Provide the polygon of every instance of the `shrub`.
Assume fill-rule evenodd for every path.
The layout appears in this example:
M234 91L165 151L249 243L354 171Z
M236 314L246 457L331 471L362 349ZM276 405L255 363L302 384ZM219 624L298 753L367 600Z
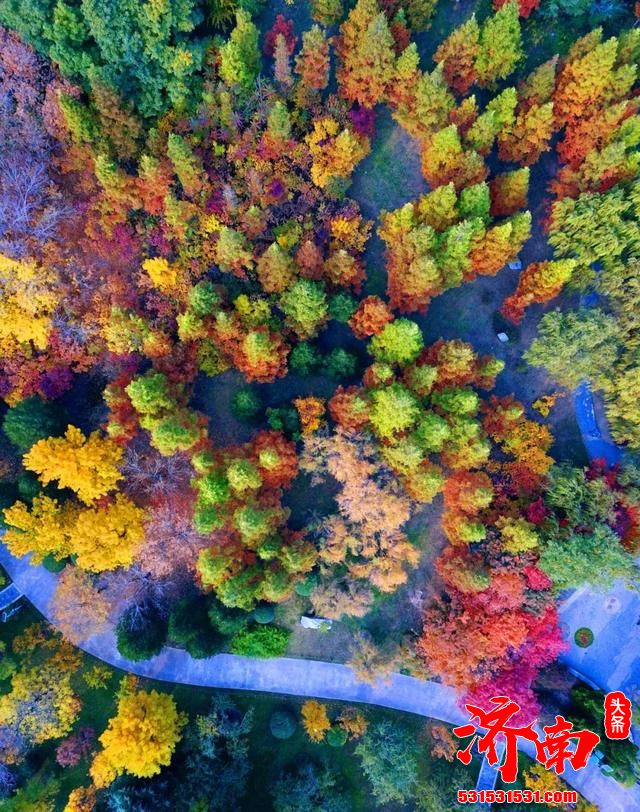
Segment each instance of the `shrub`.
M270 721L270 731L275 738L283 740L291 737L295 732L297 725L295 717L288 710L277 710L272 715Z
M239 420L246 422L250 422L254 420L262 410L262 404L261 399L254 387L246 386L240 389L234 394L231 404L231 410L234 416Z
M202 594L194 597L182 599L173 605L169 616L168 635L170 641L182 647L195 658L205 658L220 650L223 642L222 635L216 633L209 620L207 599Z
M263 625L268 624L273 622L275 614L273 605L269 604L265 604L257 607L253 612L253 619L258 623Z
M292 349L289 359L289 365L292 371L301 375L308 375L318 368L321 362L321 357L319 351L314 346L307 342L301 342Z
M343 292L339 292L329 298L329 315L330 319L346 324L358 308L358 303L356 299L349 294Z
M304 579L297 582L294 587L294 591L299 595L303 597L309 597L317 585L317 578L313 575L309 575Z
M292 407L267 408L267 420L271 429L282 432L289 437L298 437L301 428L299 415L297 410Z
M21 451L28 451L37 441L59 433L62 428L62 422L56 414L54 407L49 403L43 401L35 395L20 402L8 410L4 417L2 427L4 432L11 442Z
M141 620L134 621L136 613L140 613L139 607L132 607L122 615L116 627L117 649L122 656L133 661L139 661L149 659L161 651L167 637L167 625L156 610L151 609L145 612Z
M229 608L225 606L215 598L209 598L208 616L210 624L221 634L227 636L233 636L245 629L248 624L250 616L244 610Z
M329 377L339 380L344 380L355 377L358 365L358 360L356 356L341 348L335 348L328 354L324 360L323 366L324 370Z
M331 747L340 748L346 743L348 736L347 732L345 729L338 727L333 727L327 732L326 741Z
M582 648L587 648L592 645L594 639L594 635L591 629L584 627L580 627L575 633L574 638L576 645Z
M248 628L236 634L231 643L231 651L235 654L246 656L267 658L281 656L287 648L290 632L280 627L271 626L261 626Z

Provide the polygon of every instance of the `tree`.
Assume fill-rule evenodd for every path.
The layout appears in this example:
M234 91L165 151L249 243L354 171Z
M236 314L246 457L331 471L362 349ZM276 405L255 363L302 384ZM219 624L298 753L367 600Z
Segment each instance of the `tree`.
M340 28L340 33L335 45L339 61L337 76L341 94L350 101L356 101L364 107L373 107L384 98L386 88L393 75L395 58L393 39L388 26L386 16L379 10L376 0L359 0Z
M81 658L75 649L53 637L40 624L34 624L26 629L13 643L14 652L21 658L18 667L11 676L11 690L0 697L0 720L4 733L1 750L5 763L14 763L21 760L22 748L31 748L49 740L66 736L70 731L80 712L82 705L72 686L72 673L80 666Z
M372 394L372 404L369 418L376 433L383 439L392 440L398 435L402 434L415 426L420 416L419 402L409 390L399 383L395 383L390 386L375 390Z
M45 485L56 479L62 489L67 487L76 492L81 500L89 504L115 488L122 475L119 469L123 456L122 448L111 440L102 438L99 432L93 432L88 438L76 427L69 425L63 437L39 440L24 457L25 468L38 474L40 479Z
M507 127L498 134L499 156L500 160L508 162L517 162L524 166L530 166L537 163L542 153L550 149L550 142L554 132L553 104L549 102L541 105L536 104L518 113L512 125Z
M483 181L487 174L487 169L481 156L473 150L465 150L462 145L457 127L453 124L438 131L423 147L421 163L423 175L429 184L433 187L447 184L453 182L457 190Z
M446 40L439 45L434 56L435 61L443 66L443 72L448 85L461 95L465 95L473 84L477 81L476 62L480 52L480 30L474 14L463 25L453 31Z
M61 574L50 607L55 625L62 634L71 642L77 645L88 638L102 631L111 609L109 602L96 588L90 576L78 568L67 565Z
M311 740L315 742L319 742L323 741L327 732L331 727L326 708L324 704L315 700L308 700L302 706L301 712L303 725L305 731Z
M119 774L128 773L140 778L147 778L159 773L162 767L169 765L174 750L181 737L181 731L187 720L185 715L178 712L175 701L170 695L151 690L126 693L120 696L116 716L111 719L106 730L99 738L103 748L95 757L90 769L90 774L96 786L100 788L107 787Z
M534 366L545 366L552 377L565 387L574 388L584 379L598 379L609 375L617 357L617 340L618 330L614 319L598 309L582 309L575 312L563 312L556 310L544 315L539 325L538 336L525 353L526 361Z
M327 298L323 287L320 283L305 279L300 279L281 295L280 301L281 306L287 318L287 323L301 339L311 338L317 333L320 326L327 320L328 314Z
M632 578L636 570L631 555L619 544L619 539L612 530L604 526L598 526L590 533L574 533L565 537L547 537L540 553L539 566L549 576L558 592L578 587L586 582L592 583L601 589L608 589L617 577Z
M418 765L419 747L408 731L387 721L383 721L371 726L355 748L356 755L360 758L363 771L371 784L371 790L378 803L383 804L395 802L400 803L410 802L416 798L418 790Z
M197 73L202 63L202 46L185 36L193 31L197 23L197 4L189 0L178 5L159 8L152 15L138 4L122 0L113 5L100 0L89 0L80 7L59 3L31 4L28 22L12 2L5 3L0 14L0 20L18 31L39 50L46 53L65 75L79 76L89 88L98 85L114 87L132 98L143 116L151 118L158 115L170 105L183 110L189 100L197 97L198 85ZM137 56L132 58L132 42L137 43Z
M271 790L274 812L296 812L301 809L313 809L319 812L348 812L351 808L351 802L347 794L342 790L337 773L327 765L320 767L312 763L305 763L296 767L294 772L284 772L273 785Z
M502 315L516 323L520 323L524 315L525 308L533 303L540 303L548 301L556 297L561 291L563 287L571 278L576 266L575 260L558 260L531 264L521 272L516 290L513 294L505 299L501 309Z
M56 434L61 429L59 416L52 405L36 396L21 401L7 411L3 419L2 427L5 434L22 453L28 451L37 441Z
M491 216L508 216L527 206L529 183L529 168L525 167L518 170L497 175L490 183L491 197Z
M305 138L313 158L311 170L311 178L316 185L330 193L338 192L349 178L354 168L360 160L366 156L370 148L370 139L355 132L349 127L342 127L335 118L326 117L315 120L313 130Z
M246 91L250 90L254 84L260 69L260 53L258 43L258 31L248 12L241 8L236 11L236 25L232 31L229 38L220 49L220 76L227 84L232 85L236 84Z
M514 215L507 220L487 230L483 238L479 239L470 255L471 269L466 278L472 278L476 275L494 275L508 263L516 258L522 247L530 235L531 223L531 215L528 211Z
M22 347L32 347L37 350L44 350L48 347L50 333L53 327L53 316L59 302L61 286L56 273L31 261L16 261L0 252L0 291L2 295L0 306L0 338L4 354L9 355L14 353Z
M416 359L424 347L424 343L421 331L418 324L408 319L401 318L387 324L383 328L378 334L373 337L370 343L370 349L376 360L383 363L404 365L410 363Z
M312 18L324 26L331 26L337 23L341 18L343 14L343 4L342 0L311 0Z
M475 63L478 84L482 87L494 87L498 80L503 79L510 75L523 57L520 24L518 18L518 4L510 0L482 25L479 36L479 50Z
M329 46L330 42L320 27L315 25L303 33L302 38L303 47L295 60L295 72L300 78L300 83L303 88L313 91L321 91L326 88L329 80L330 61L329 52ZM303 96L300 101L305 101Z
M518 0L519 13L521 17L528 18L532 12L540 7L540 0ZM506 4L510 0L494 0L494 8L499 9Z
M78 765L81 761L87 757L93 748L94 740L94 730L90 727L82 727L61 742L56 749L56 760L59 765L63 767L70 767Z

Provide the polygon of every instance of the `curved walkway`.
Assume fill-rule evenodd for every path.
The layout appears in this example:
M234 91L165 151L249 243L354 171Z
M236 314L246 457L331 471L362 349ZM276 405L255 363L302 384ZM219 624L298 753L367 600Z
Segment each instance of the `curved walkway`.
M122 657L117 651L114 633L111 629L87 639L79 648L115 667L141 676L169 682L228 689L239 689L373 704L428 717L452 724L467 722L467 716L459 709L456 693L451 689L438 683L395 674L389 680L372 686L357 681L351 668L342 664L287 658L263 660L224 654L205 659L194 659L186 651L168 648L149 661L133 662ZM567 767L563 779L604 812L640 812L640 793L637 787L626 789L613 780L603 775L596 764L592 763L578 773ZM0 543L0 563L18 587L45 617L49 617L49 605L58 577L41 566L30 566L28 557L16 558ZM524 742L523 751L533 758L534 752L529 742Z

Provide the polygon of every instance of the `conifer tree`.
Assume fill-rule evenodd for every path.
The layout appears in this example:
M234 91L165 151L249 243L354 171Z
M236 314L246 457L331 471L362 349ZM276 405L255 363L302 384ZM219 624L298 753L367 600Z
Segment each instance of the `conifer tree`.
M518 8L517 3L510 1L500 9L482 25L479 37L479 51L475 64L478 84L482 87L494 87L498 80L503 79L510 75L523 57L520 24L518 18Z
M567 259L532 264L523 270L518 281L517 289L513 294L505 299L501 311L504 316L517 324L523 319L525 309L529 304L546 302L556 297L571 277L577 264L575 260Z
M229 85L236 84L247 91L253 86L260 69L260 53L258 45L258 31L249 14L244 9L239 9L236 14L236 24L227 41L220 47L220 74L223 80Z
M491 215L496 216L508 216L527 206L527 202L529 183L529 168L525 167L511 172L507 172L496 176L490 183L491 203Z
M302 34L302 48L295 61L295 72L300 78L300 83L306 88L317 91L323 91L328 85L330 64L329 57L329 39L318 25L314 25L311 29Z
M313 19L324 26L331 26L337 24L342 17L344 9L342 0L311 0L311 9Z
M456 29L452 33L437 49L434 56L435 61L443 66L443 73L448 85L461 95L465 95L473 84L477 81L476 61L480 52L480 29L474 14L463 25Z
M340 29L340 34L336 41L336 49L339 59L337 74L341 95L366 107L373 107L384 98L386 89L393 76L395 60L394 42L384 13L379 11L376 0L359 0Z
M553 102L549 102L542 105L535 104L519 113L512 125L498 134L499 157L501 161L519 163L525 166L530 166L537 163L542 153L550 149L550 142L554 132Z
M422 169L424 177L431 186L435 187L453 182L457 189L483 181L488 173L483 160L479 154L473 150L464 150L456 126L451 125L439 131L424 145L422 153Z

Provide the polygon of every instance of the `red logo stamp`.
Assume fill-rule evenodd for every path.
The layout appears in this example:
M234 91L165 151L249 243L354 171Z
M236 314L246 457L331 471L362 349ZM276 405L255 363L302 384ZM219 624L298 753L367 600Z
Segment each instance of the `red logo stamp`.
M480 754L486 753L488 763L494 767L499 760L496 742L498 735L505 743L504 759L497 769L505 783L512 783L516 780L518 772L517 748L519 739L525 739L535 744L536 759L548 769L559 775L563 774L567 761L575 771L584 768L591 754L601 739L599 735L589 730L573 730L573 724L561 716L556 716L554 724L543 727L543 738L533 728L535 722L523 727L513 727L508 725L509 720L522 709L517 703L504 696L497 696L489 700L495 706L488 711L472 704L464 705L471 718L468 724L454 728L453 733L460 738L473 737L467 747L457 752L456 756L464 765L471 762L471 750L477 738L477 749ZM478 728L483 728L487 732L480 736Z
M604 700L604 724L606 737L610 739L625 739L629 737L630 733L632 713L632 703L622 691L615 691L607 694Z

